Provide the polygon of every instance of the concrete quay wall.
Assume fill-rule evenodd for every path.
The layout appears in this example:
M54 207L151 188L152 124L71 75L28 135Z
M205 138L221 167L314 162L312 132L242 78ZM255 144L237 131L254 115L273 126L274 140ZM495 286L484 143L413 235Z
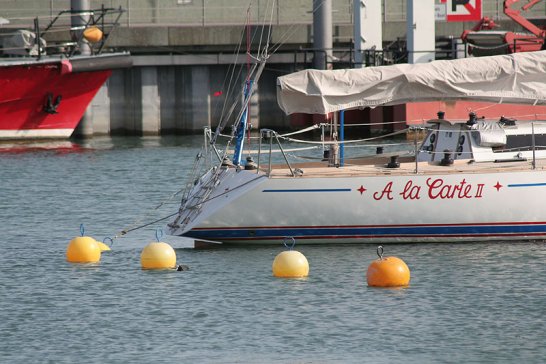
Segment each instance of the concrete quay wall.
M117 134L199 133L206 126L215 126L218 122L226 95L224 81L233 61L233 53L242 39L246 38L244 26L231 18L244 19L244 14L232 7L210 7L203 2L199 11L192 13L192 6L178 6L164 7L158 2L155 7L136 6L137 2L131 2L119 28L114 31L108 41L108 47L117 50L129 50L133 55L134 65L131 69L116 70L94 99L86 115L87 125L85 129L89 135ZM308 1L299 0L289 3L282 1L270 35L270 44L282 44L265 69L251 105L251 119L254 127L270 127L278 129L287 129L302 123L302 118L295 120L284 115L277 105L275 85L277 77L296 70L310 67L312 59L313 35ZM393 0L383 2L383 45L406 40L405 0ZM352 1L342 0L334 4L333 45L335 49L346 49L344 56L351 58L353 36L351 6ZM484 4L484 13L493 17L503 30L517 31L521 29L516 23L506 19L500 10L500 0L486 0ZM436 21L436 37L459 37L463 30L472 28L474 22L454 22ZM545 7L532 8L533 16L543 15ZM256 36L252 42L253 55L261 44ZM255 25L248 28L252 33L260 32L261 26ZM244 76L239 76L237 83L242 91ZM236 62L243 66L246 60L244 54Z
M87 136L111 134L132 135L152 135L176 133L199 133L206 127L215 127L218 123L223 110L228 109L231 105L224 106L227 96L226 75L230 74L229 65L183 65L162 61L156 55L155 60L159 65L149 65L147 61L135 56L135 65L130 69L114 70L112 75L95 96L86 115L88 127ZM290 128L289 118L285 116L277 105L275 85L276 78L286 65L272 65L270 70L265 70L254 95L251 100L251 120L253 127L267 126L282 129ZM240 75L233 83L234 94L241 94L245 75Z

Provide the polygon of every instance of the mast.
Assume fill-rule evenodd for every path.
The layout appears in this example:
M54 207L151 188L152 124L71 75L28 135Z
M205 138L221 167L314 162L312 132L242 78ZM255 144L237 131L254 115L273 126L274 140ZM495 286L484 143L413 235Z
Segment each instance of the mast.
M250 77L253 72L249 75L249 79L247 80L244 94L244 98L241 111L239 113L236 119L237 121L233 127L235 131L236 145L237 146L240 145L240 149L238 152L236 147L235 154L239 153L242 154L242 149L244 140L245 132L245 128L239 133L242 124L247 122L248 116L248 108L253 91L254 93L255 86L260 78L266 63L267 57L259 60L260 62L259 67L257 68L253 78ZM240 162L240 155L239 160ZM235 164L235 157L234 162Z
M268 58L269 46L269 42L271 34L271 27L274 4L271 9L271 17L265 43L263 48L261 48L261 39L256 58L251 56L250 18L250 7L247 13L247 29L246 34L247 52L247 77L245 83L243 95L242 107L240 112L233 127L233 131L232 138L235 138L235 143L233 160L233 164L237 166L241 165L241 160L243 152L244 142L248 127L250 100L263 71ZM251 67L251 59L258 61ZM262 28L262 36L265 29L265 24Z
M234 151L233 164L240 165L244 145L244 141L248 122L248 111L250 98L251 94L250 92L252 88L253 84L253 80L248 79L245 83L243 98L248 101L244 105L243 112L239 120L236 132L236 143Z

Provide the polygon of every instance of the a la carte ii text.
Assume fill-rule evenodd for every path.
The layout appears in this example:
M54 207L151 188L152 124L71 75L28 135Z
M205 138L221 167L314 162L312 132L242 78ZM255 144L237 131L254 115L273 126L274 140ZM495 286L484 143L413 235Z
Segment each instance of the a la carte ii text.
M426 181L426 186L420 185L411 180L407 181L401 191L395 191L393 187L393 181L388 182L381 190L372 193L372 198L378 201L383 200L392 200L399 196L405 200L417 200L423 197L433 200L438 199L469 199L482 198L484 185L483 183L472 184L463 179L457 183L447 183L441 178L428 178ZM365 190L362 186L359 191Z

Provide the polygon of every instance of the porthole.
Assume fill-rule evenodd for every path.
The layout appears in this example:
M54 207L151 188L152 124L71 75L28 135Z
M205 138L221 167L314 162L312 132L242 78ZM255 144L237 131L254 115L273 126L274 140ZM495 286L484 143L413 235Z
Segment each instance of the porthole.
M458 156L462 155L463 150L463 146L461 145L459 145L457 149L457 155L460 155Z
M465 137L464 135L460 135L459 140L460 141L458 141L460 145L463 145L465 141Z

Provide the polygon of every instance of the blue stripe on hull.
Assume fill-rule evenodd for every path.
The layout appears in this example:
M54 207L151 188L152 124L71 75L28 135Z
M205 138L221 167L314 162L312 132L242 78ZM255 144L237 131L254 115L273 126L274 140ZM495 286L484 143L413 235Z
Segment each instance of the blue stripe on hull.
M351 190L350 188L338 189L334 188L331 188L327 189L266 189L261 192L268 193L301 193L314 192L312 193L319 192L350 192Z
M537 187L546 186L546 183L529 183L525 184L508 184L507 187Z
M210 240L235 239L248 239L255 240L271 238L281 238L286 236L301 237L314 237L318 238L325 237L337 237L341 238L358 237L391 237L395 236L414 237L453 236L462 236L529 235L535 235L546 234L546 223L536 224L506 225L468 225L434 226L364 227L329 227L325 228L313 227L300 227L296 228L290 227L265 228L217 229L202 229L189 231L183 235L194 238Z

